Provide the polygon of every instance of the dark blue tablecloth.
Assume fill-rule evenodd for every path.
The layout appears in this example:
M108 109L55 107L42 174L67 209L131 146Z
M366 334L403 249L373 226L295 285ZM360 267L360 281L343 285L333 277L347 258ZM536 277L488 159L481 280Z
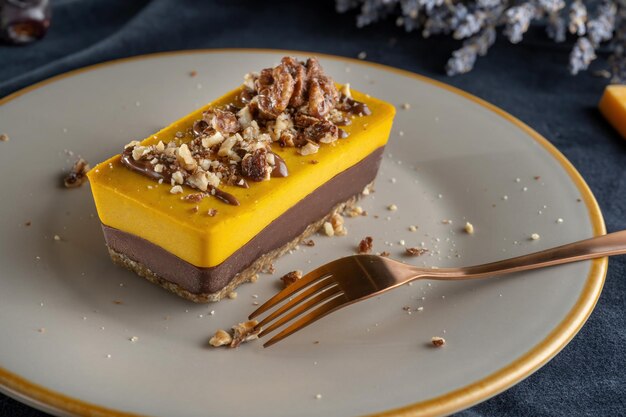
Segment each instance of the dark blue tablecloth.
M352 57L363 51L367 51L367 59L416 72L453 84L503 108L536 129L558 147L584 176L601 205L609 232L626 228L626 142L601 118L596 106L607 81L588 72L572 78L566 70L571 42L556 44L549 42L538 28L532 31L521 44L511 45L499 40L486 57L480 59L471 74L447 79L442 70L451 51L458 44L447 38L435 38L424 41L416 33L406 34L390 21L363 29L355 29L353 15L336 15L332 1L155 0L53 0L53 26L45 39L27 47L0 46L0 97L33 83L68 70L116 58L159 51L195 48L244 47L279 48L321 52ZM583 329L559 355L531 377L496 397L457 415L464 416L626 416L626 256L611 259L605 287L596 309ZM39 417L45 415L0 394L0 417ZM601 57L595 65L599 68L606 57Z

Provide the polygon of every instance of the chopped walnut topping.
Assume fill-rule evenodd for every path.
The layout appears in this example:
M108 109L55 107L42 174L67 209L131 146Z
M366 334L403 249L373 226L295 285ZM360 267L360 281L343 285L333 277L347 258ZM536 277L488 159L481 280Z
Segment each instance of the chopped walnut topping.
M227 332L219 328L211 338L209 341L209 344L214 347L217 347L231 344L233 340L232 335Z
M285 289L286 288L300 279L303 275L302 271L298 270L293 271L289 272L280 278L280 279L283 283Z
M258 338L258 333L262 330L256 327L259 323L255 320L250 320L236 325L232 327L233 333L233 338L230 347L233 348L238 347L241 343L250 341Z
M173 194L179 194L183 192L183 190L181 186L179 185L175 185L170 189L170 193Z
M209 217L213 217L219 212L215 209L212 208L208 210L207 214Z
M75 188L79 187L84 184L88 180L86 175L90 168L89 164L83 158L79 158L74 164L71 169L69 173L65 176L64 181L64 186L67 188Z
M361 241L358 246L358 253L361 254L367 254L371 252L373 245L373 238L369 236L368 236L361 240Z
M200 193L192 193L187 195L183 197L181 197L181 199L186 201L196 203L202 201L202 199L206 197L207 195L206 193L202 193L198 192Z
M304 156L314 154L318 152L319 148L319 146L311 142L307 142L304 146L300 148L298 152L302 155Z
M436 347L440 347L444 346L446 342L444 338L436 336L435 336L431 338L431 343Z
M427 252L427 249L415 247L406 247L405 250L406 254L410 256L420 256Z
M175 191L177 185L186 185L214 196L230 204L238 205L235 197L217 189L222 185L248 186L246 180L266 181L275 176L284 176L288 174L285 162L272 151L273 144L283 147L296 147L299 154L308 155L316 153L323 144L330 144L348 135L338 127L351 123L351 116L371 114L367 106L354 100L347 85L338 91L333 80L325 74L317 59L311 58L304 62L285 56L277 67L264 69L257 73L246 74L244 84L237 99L229 104L209 109L187 129L176 132L169 143L145 144L134 141L126 145L121 161L129 168L162 182L169 182ZM342 228L338 234L346 232Z

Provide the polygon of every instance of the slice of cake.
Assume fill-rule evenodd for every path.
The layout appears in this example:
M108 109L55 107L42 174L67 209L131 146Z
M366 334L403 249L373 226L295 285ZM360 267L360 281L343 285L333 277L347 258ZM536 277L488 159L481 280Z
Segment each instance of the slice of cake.
M318 230L332 214L352 204L375 178L390 131L395 110L392 105L351 90L348 85L338 86L325 74L315 57L302 62L286 56L278 66L246 75L242 86L143 140L130 142L121 153L97 165L88 174L108 249L113 261L181 296L196 302L217 301L270 265L272 261Z

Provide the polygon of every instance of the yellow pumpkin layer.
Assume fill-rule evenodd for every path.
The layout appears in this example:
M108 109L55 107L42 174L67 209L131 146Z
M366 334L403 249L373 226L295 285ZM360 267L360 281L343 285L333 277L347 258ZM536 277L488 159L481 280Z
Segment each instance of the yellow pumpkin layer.
M285 160L290 174L286 177L251 183L248 189L232 186L220 186L220 188L236 197L241 202L239 206L228 205L214 198L206 198L198 203L191 203L180 198L198 191L186 186L182 194L170 194L170 184L159 184L154 180L130 170L121 164L119 154L93 167L88 175L99 217L103 224L143 238L198 267L213 267L221 263L291 207L336 175L354 165L387 142L395 112L393 105L352 90L353 98L367 104L373 114L353 118L350 126L341 127L350 135L331 144L322 144L316 154L300 156L294 148L282 148L275 143L271 149ZM166 143L174 140L181 143L190 139L176 139L176 132L187 130L207 109L235 102L241 89L237 89L206 105L142 141L142 145L156 144L160 140ZM206 214L211 209L218 209L214 218ZM200 209L196 212L192 211L196 204Z

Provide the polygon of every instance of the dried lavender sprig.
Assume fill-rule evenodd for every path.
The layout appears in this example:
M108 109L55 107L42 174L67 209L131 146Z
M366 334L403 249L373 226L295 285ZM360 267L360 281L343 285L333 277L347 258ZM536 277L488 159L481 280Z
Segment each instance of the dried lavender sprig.
M489 26L483 30L483 32L464 41L462 48L459 49L453 52L451 57L446 64L446 72L448 76L451 76L466 73L473 69L477 56L484 56L495 41L496 37L496 32L494 26Z
M457 39L466 39L461 48L454 52L447 65L446 69L448 74L459 74L471 70L478 55L475 45L482 39L495 39L495 27L505 25L503 33L513 43L520 42L532 21L539 20L545 23L548 36L557 42L561 42L565 39L567 30L574 35L585 36L577 41L570 55L570 69L573 74L585 69L596 56L595 49L602 43L614 36L615 40L610 46L615 52L611 60L614 78L624 80L623 72L625 56L623 52L617 54L618 46L626 44L626 35L618 36L626 21L626 0L605 0L598 6L593 19L589 19L586 4L581 0L500 0L336 0L337 11L343 12L355 8L361 9L357 18L357 26L369 25L390 15L400 13L395 23L408 31L420 29L424 38L434 34L450 34ZM588 0L593 9L599 0ZM572 1L565 14L566 1ZM494 33L491 38L485 36L490 33ZM482 41L486 46L491 43Z
M579 37L576 43L570 54L570 61L569 66L571 74L575 75L582 70L586 70L591 62L596 58L595 49L593 45L587 37Z
M522 39L524 34L528 29L531 21L537 10L536 6L532 2L527 2L520 5L509 8L505 13L505 17L506 25L503 34L509 39L511 43L519 43Z
M569 24L568 28L570 33L579 35L580 36L584 36L586 33L587 9L583 2L580 0L576 0L571 4L569 12Z

